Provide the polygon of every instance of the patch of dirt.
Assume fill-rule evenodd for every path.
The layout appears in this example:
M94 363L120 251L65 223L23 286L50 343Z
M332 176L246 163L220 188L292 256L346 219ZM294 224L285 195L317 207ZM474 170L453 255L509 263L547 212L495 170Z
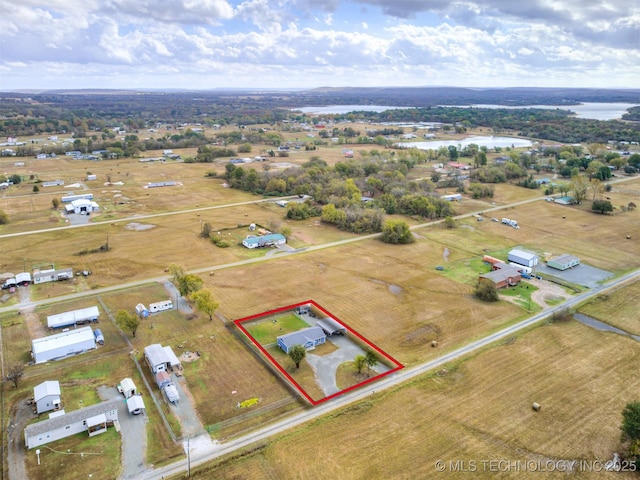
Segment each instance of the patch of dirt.
M194 362L200 359L200 354L196 351L197 352L186 351L180 355L179 360L183 363L189 363Z
M571 296L560 286L554 283L543 280L531 279L528 282L538 288L532 295L532 300L543 308L547 308L551 305L547 305L547 301L556 301L560 299L566 299Z
M150 224L142 224L135 222L131 222L124 227L128 230L141 231L142 231L150 229L155 228L156 225Z
M441 329L438 325L432 324L427 324L420 327L416 330L407 334L402 342L402 346L410 346L429 345L431 341L436 340L441 336Z

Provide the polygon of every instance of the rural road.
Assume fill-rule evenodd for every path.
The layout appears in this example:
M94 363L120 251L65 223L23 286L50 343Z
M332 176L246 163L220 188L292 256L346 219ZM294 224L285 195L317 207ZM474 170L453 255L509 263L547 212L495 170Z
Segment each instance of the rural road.
M324 415L334 410L364 399L379 391L393 387L480 349L532 326L556 313L577 305L594 296L635 281L640 277L640 268L636 270L596 288L576 296L562 304L543 311L527 319L445 354L438 358L412 368L401 370L376 382L315 407L259 429L251 433L217 445L205 451L192 453L189 465L183 460L161 468L147 471L138 478L142 480L160 480L166 477L186 472L188 468L203 464L270 437Z

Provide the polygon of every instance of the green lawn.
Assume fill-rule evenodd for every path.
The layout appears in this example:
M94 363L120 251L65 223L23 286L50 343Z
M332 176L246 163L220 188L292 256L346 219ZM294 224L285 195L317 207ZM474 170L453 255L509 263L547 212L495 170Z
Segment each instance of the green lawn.
M504 288L499 290L500 295L511 297L519 305L531 312L540 310L542 308L536 303L531 301L531 296L534 291L538 290L537 287L525 282L520 282L517 286Z
M252 324L246 328L256 341L262 345L268 345L276 342L278 336L296 331L310 326L296 315L291 313L279 316L274 316Z

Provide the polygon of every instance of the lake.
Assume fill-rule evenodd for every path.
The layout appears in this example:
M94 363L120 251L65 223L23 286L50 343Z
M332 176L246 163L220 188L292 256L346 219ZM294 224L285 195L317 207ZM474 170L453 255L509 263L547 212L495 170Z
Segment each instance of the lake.
M441 147L447 147L451 145L461 148L471 144L475 144L479 146L484 146L490 149L497 147L505 148L510 147L517 148L533 146L533 142L527 139L511 137L493 136L474 136L459 140L435 141L413 142L402 142L397 145L409 148L417 148L423 150L427 150L432 149L437 150Z
M556 106L548 105L512 106L495 105L491 104L459 105L450 105L444 107L457 107L492 108L519 109L526 108L557 109L569 110L576 113L576 117L589 119L604 120L620 119L627 109L638 105L626 103L584 103L577 105L560 105ZM306 113L321 114L344 114L355 111L381 112L387 110L411 108L409 107L369 105L336 105L330 106L304 107L292 110Z

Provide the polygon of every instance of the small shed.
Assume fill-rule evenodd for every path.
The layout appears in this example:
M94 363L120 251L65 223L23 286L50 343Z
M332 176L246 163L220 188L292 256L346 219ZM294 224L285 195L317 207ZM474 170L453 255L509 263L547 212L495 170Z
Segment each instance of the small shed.
M137 415L143 412L145 408L144 402L141 395L131 395L126 401L128 410L130 414Z
M34 400L36 408L36 413L40 414L49 411L61 409L61 391L59 381L46 381L34 387Z
M539 256L534 253L519 249L512 249L508 254L508 261L521 265L532 268L536 267L538 264Z
M547 266L559 270L566 270L580 264L580 259L577 257L570 254L562 254L547 260Z
M140 303L135 306L136 314L141 318L147 318L149 315L149 311L145 305L141 303Z
M124 378L118 386L118 391L123 394L126 399L136 394L137 392L136 386L131 378Z

